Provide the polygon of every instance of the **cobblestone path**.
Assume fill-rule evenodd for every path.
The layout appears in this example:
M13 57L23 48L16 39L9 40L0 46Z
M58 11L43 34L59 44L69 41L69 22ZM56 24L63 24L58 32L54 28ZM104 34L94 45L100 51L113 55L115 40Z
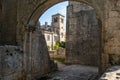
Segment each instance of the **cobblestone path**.
M52 78L47 80L97 80L98 72L98 68L96 67L85 66L77 65L70 65L68 66L58 62L59 71L57 71L48 75L48 76Z

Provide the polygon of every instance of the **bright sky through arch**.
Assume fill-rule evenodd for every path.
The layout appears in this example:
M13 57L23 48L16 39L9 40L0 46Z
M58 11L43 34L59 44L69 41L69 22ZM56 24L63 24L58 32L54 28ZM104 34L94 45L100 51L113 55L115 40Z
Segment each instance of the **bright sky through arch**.
M45 22L48 22L49 26L51 23L52 15L57 14L55 13L59 13L65 16L65 23L66 23L66 9L68 5L68 1L64 1L66 2L57 3L59 4L54 5L43 13L43 14L40 18L39 20L42 26ZM66 25L66 24L65 24L65 25Z

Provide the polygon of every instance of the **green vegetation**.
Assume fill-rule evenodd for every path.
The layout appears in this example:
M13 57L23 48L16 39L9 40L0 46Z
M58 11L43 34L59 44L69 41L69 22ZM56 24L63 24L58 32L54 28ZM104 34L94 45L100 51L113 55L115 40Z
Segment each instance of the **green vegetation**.
M60 47L65 48L65 42L61 41L63 42L60 42Z
M54 50L58 50L59 48L59 42L58 41L55 43Z
M65 42L62 41L62 42L57 41L54 47L54 50L58 50L60 47L65 48Z

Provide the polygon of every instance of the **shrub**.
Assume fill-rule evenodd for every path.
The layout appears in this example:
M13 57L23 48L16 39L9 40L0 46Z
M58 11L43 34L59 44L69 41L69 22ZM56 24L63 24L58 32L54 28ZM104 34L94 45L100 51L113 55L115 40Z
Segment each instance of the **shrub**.
M65 48L65 42L61 41L63 42L56 41L58 42L55 43L54 50L58 50L60 47Z

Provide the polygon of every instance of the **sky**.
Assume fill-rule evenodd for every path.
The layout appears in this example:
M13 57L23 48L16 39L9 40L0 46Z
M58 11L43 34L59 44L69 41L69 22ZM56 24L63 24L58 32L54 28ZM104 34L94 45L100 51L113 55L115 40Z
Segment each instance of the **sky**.
M43 13L43 14L39 19L41 25L42 25L46 22L48 22L49 26L51 24L52 16L53 15L57 13L59 13L65 16L65 23L66 23L66 8L68 4L68 1L64 1L66 2L57 3L59 4L54 5ZM65 24L65 25L66 25L66 24Z

